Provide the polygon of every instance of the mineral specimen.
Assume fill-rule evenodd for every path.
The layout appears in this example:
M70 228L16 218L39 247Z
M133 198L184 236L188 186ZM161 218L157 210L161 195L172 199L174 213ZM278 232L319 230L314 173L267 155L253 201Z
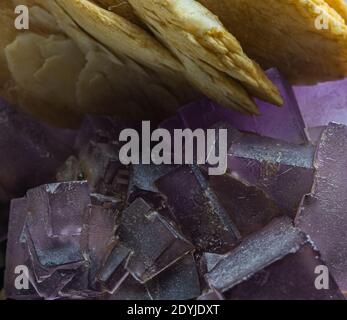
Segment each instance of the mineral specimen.
M217 134L212 137L212 145L206 144L207 164L194 163L189 165L122 164L119 154L123 145L119 140L119 134L125 128L141 129L138 124L116 120L107 116L87 116L75 140L76 132L56 130L5 107L0 127L6 139L10 138L18 145L29 145L30 159L43 150L54 150L52 163L48 166L52 176L23 185L22 191L0 199L6 202L16 195L25 197L11 200L8 236L6 236L7 204L1 204L0 213L0 243L8 237L5 282L6 297L13 299L47 299L162 300L201 300L284 299L341 300L347 289L346 260L345 178L347 139L347 126L332 124L306 128L291 88L274 68L266 73L279 87L285 101L283 109L270 112L266 103L258 102L264 114L256 118L247 118L205 99L182 108L178 115L159 125L171 132L175 129L225 129L227 134L227 170L221 175L208 175L212 165L208 162L213 150L219 157L222 153L218 146L222 139ZM55 170L70 155L57 174L58 183L53 183ZM13 151L25 169L32 168ZM5 156L0 161L10 169L12 165ZM322 284L320 272L329 272ZM3 261L0 250L0 274ZM28 290L19 289L28 282ZM43 166L48 160L38 158ZM40 181L52 183L39 186ZM0 174L1 187L5 181Z
M292 88L286 79L281 75L277 69L271 69L266 72L268 76L279 89L284 101L282 108L274 108L268 103L257 100L257 104L259 107L260 114L251 118L249 117L241 116L230 110L230 116L227 109L225 113L226 114L225 119L228 119L232 125L241 130L257 133L262 136L268 137L285 141L289 143L298 144L303 144L308 143L308 138L305 129L305 124L295 96Z

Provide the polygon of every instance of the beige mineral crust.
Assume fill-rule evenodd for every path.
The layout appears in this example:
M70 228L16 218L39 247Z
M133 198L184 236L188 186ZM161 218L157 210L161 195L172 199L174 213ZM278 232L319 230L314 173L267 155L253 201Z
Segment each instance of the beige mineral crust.
M199 0L199 2L208 8L221 19L225 26L240 42L246 53L252 58L259 62L263 68L277 67L284 75L294 83L309 84L337 79L347 76L347 27L344 19L346 15L346 6L342 1L326 0L263 0L259 1L251 0Z
M280 105L282 100L277 89L257 64L246 56L236 38L226 30L217 17L195 0L179 0L175 1L163 0L128 0L138 15L184 64L188 77L198 88L227 107L234 108L250 113L256 113L257 109L251 97L256 97Z

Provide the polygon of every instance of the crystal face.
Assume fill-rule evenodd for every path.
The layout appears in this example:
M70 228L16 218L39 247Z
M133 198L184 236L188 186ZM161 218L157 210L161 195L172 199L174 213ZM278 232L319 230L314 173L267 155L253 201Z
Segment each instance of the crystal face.
M257 104L260 111L260 115L254 116L246 116L232 110L223 108L209 99L205 99L182 108L177 115L163 122L161 126L171 130L176 129L189 128L193 130L200 128L206 129L221 121L226 122L231 125L240 130L255 133L259 135L276 139L295 144L304 144L308 142L308 137L305 128L305 124L297 101L292 87L276 69L271 69L266 72L268 76L278 88L284 101L283 107L276 108L272 105L263 101L257 100Z
M210 272L206 276L207 281L212 287L222 291L226 291L253 275L255 272L259 271L290 253L295 253L306 241L305 235L293 227L289 219L286 218L277 220L266 228L260 231L260 233L249 237L239 246L229 254L222 258Z
M347 85L347 79L322 83L312 86L297 86L293 88L307 127L327 126L329 122L335 122L347 125L347 111L346 107L347 103L346 91Z
M303 196L311 191L314 175L313 161L315 152L315 147L311 145L300 145L290 144L272 139L250 134L243 134L233 141L228 153L228 167L231 174L246 181L250 184L258 187L268 194L283 211L286 215L294 216L298 208Z
M315 268L324 264L319 257L319 253L313 248L305 234L293 227L292 222L287 218L282 218L274 221L261 231L244 240L235 250L228 254L219 257L219 261L215 258L210 270L205 276L211 287L223 292L225 297L232 300L243 299L269 300L278 299L288 300L293 299L322 299L326 300L335 299L344 299L333 278L329 280L330 285L329 290L318 290L315 286Z
M241 236L239 231L226 210L219 202L216 195L203 175L200 169L196 166L182 166L157 181L158 188L163 194L167 196L169 205L173 209L174 215L181 226L184 233L188 235L195 246L201 250L224 251L236 244Z
M346 196L347 192L346 181L347 176L346 172L347 164L346 152L347 148L347 126L331 123L325 130L318 145L314 163L316 170L315 181L312 189L312 193L305 198L296 220L298 227L305 231L319 249L322 255L323 260L327 263L330 271L334 276L342 291L347 291L347 247L346 249L347 237L346 231L347 225L347 200Z

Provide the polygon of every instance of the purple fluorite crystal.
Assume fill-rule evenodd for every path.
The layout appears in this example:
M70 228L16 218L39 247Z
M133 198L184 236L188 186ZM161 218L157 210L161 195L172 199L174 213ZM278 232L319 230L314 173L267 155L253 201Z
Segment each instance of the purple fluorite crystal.
M118 160L119 144L113 134L118 131L115 122L106 117L94 119L89 116L83 126L76 143L77 157L70 157L65 167L61 169L58 176L61 180L87 177L89 181L55 183L35 188L28 191L25 198L13 201L11 213L11 226L8 248L19 253L17 261L8 251L6 282L7 297L20 298L69 299L117 299L127 294L135 297L139 294L142 298L149 297L149 291L159 299L174 299L174 294L191 299L197 297L201 294L197 269L193 257L188 255L194 248L179 232L169 210L159 203L159 212L152 208L151 204L138 197L141 193L150 199L159 194L154 184L155 180L170 172L173 168L155 168L138 166L132 169L131 184L127 189L128 177L124 177L125 182L119 183L119 171L128 171ZM16 264L26 265L29 270L30 290L23 294L14 287L15 275L12 270ZM125 210L127 200L134 197L134 202ZM129 189L129 197L125 196ZM16 203L23 204L19 208ZM21 221L15 220L16 215Z
M228 299L343 299L342 294L331 277L329 290L318 290L315 286L315 268L324 264L318 257L319 253L314 250L304 233L294 227L289 218L276 219L264 229L244 240L237 248L227 255L221 256L219 262L206 274L206 278L211 287L224 292Z
M25 198L13 201L11 206L9 238L8 242L6 274L6 292L9 297L16 296L18 291L14 287L13 276L15 276L13 269L17 265L26 265L30 270L30 283L36 290L38 295L43 298L50 299L56 298L61 290L76 276L76 270L85 264L84 254L86 250L82 245L83 216L85 211L90 203L88 186L84 183L67 183L63 184L51 184L29 190ZM17 232L13 232L13 228L17 228ZM12 248L16 255L11 254Z
M207 281L212 287L224 292L230 289L252 275L268 266L274 262L281 259L290 253L296 252L306 241L306 236L291 225L291 221L287 218L283 218L275 221L257 234L251 236L245 240L234 250L230 254L226 254L206 276Z
M282 259L274 263L268 267L254 274L249 280L239 284L229 291L226 295L227 299L234 300L345 300L335 281L331 276L328 278L329 288L318 290L315 285L317 280L318 275L316 271L325 266L323 261L318 256L318 254L310 244L306 244L295 253L290 253Z
M346 79L322 83L312 86L302 86L294 87L295 95L299 104L300 109L302 113L307 127L327 126L329 122L336 122L347 125L347 97L346 93L347 89L347 77Z
M297 102L292 88L290 85L276 69L269 69L266 73L269 78L278 88L282 97L283 97L284 103L280 108L265 102L258 100L256 102L259 108L260 115L251 117L242 115L236 112L227 110L223 111L223 115L220 120L222 121L226 121L238 129L241 130L255 133L259 135L285 141L294 144L303 144L308 142L308 138L305 129L305 125Z
M321 252L323 260L327 263L331 272L342 290L347 291L347 213L347 135L347 126L330 123L324 132L318 146L314 164L317 172L311 194L306 197L303 202L302 207L297 217L296 222L301 229L306 232Z
M315 152L315 147L310 145L297 145L284 142L251 134L238 134L231 146L228 153L228 168L231 175L246 181L251 185L256 186L261 189L271 197L280 209L287 215L294 216L303 196L310 192L312 186L314 173L313 161Z
M157 185L160 192L167 196L169 205L172 209L177 222L181 227L184 233L189 236L195 246L200 250L221 252L225 252L236 244L241 236L236 226L228 213L219 202L217 197L213 190L201 171L197 166L181 166L158 180Z
M257 100L257 104L260 112L260 116L246 116L232 110L226 109L206 98L198 102L192 103L182 108L176 116L163 122L160 126L171 130L189 128L193 130L200 128L205 129L211 128L215 124L221 121L226 122L239 130L251 132L264 136L285 141L289 143L298 144L303 144L308 142L308 138L305 129L305 125L297 102L292 88L276 69L271 69L266 72L268 76L278 88L284 100L284 105L280 108L265 102Z
M127 248L131 249L132 253L126 265L126 268L134 278L143 283L147 282L164 270L193 250L193 246L175 229L173 225L157 212L152 209L142 198L137 198L122 214L122 222L119 228L119 238L125 244Z
M212 190L214 190L220 202L226 210L237 227L243 237L255 232L264 227L274 218L282 214L275 202L267 196L263 190L257 187L250 185L246 182L227 174L222 176L211 176L209 179Z

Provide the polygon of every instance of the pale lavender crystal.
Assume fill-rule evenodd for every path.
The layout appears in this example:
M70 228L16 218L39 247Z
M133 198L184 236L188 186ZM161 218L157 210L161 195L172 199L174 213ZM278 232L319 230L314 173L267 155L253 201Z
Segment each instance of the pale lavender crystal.
M322 83L312 86L299 86L293 88L307 127L327 126L329 122L337 122L347 125L347 79Z
M45 185L28 191L27 196L30 213L28 214L29 220L28 224L30 231L41 231L38 227L41 221L41 227L48 237L67 237L80 236L82 231L84 210L90 205L90 193L87 183L83 182L77 182L57 183Z
M36 249L30 233L27 226L26 226L21 234L21 238L29 255L29 257L25 264L25 265L29 267L33 275L34 276L30 278L34 286L36 282L37 283L41 283L47 280L52 278L53 274L58 271L67 270L76 270L82 266L85 262L79 252L77 254L79 254L79 260L64 264L65 259L69 259L71 249L69 247L61 248L61 245L57 244L57 250L52 250L46 254L45 258L47 262L47 265L42 265L39 259L43 257L41 252L41 256L38 255L39 249ZM78 251L74 247L73 250ZM76 254L75 252L71 253Z
M266 192L285 213L292 216L295 214L303 196L310 192L312 186L314 173L313 162L315 151L315 147L311 145L297 145L284 142L251 134L243 134L233 141L232 145L228 153L228 166L231 175L242 179L253 185L258 187Z
M89 188L85 182L78 182L76 183L60 183L47 185L28 191L27 195L29 212L26 222L28 237L31 238L34 251L37 256L38 262L47 272L40 269L34 271L39 279L44 278L51 274L56 268L62 265L67 265L84 261L83 253L80 241L82 236L83 220L83 216L90 203Z
M347 198L347 126L331 123L324 132L318 146L314 165L317 171L311 195L307 196L303 202L302 207L297 217L296 222L299 227L306 232L321 252L323 260L328 264L330 271L335 278L342 291L347 291Z
M293 90L291 86L276 69L271 69L266 72L270 80L277 86L284 101L283 106L279 108L269 103L258 100L256 102L259 108L260 115L251 117L242 115L233 111L224 109L220 118L221 121L225 121L232 125L239 130L251 132L267 137L285 141L289 143L298 144L303 144L308 142L308 138L305 131L305 125L297 102Z
M209 272L223 259L224 255L214 253L206 252L203 255L203 262L205 266L207 272Z
M194 130L198 128L206 129L211 127L218 122L224 121L240 130L256 133L260 135L277 139L296 144L308 143L308 138L305 129L305 125L297 102L291 86L276 69L271 69L266 72L268 76L278 88L284 100L284 105L280 108L265 102L258 100L256 101L260 112L260 116L246 116L232 110L226 109L207 99L192 103L184 107L179 111L178 115L162 123L161 127L172 130L174 129L189 128Z
M193 246L179 233L171 223L157 212L153 210L151 206L142 199L138 197L122 214L122 222L119 228L119 237L126 247L134 251L125 267L132 276L142 283L147 282L180 259L193 250Z
M46 183L53 182L56 171L59 167L72 152L75 135L75 131L52 128L39 122L28 115L19 112L10 107L2 100L0 100L0 147L1 151L0 158L0 201L7 202L13 198L23 196L28 189Z

